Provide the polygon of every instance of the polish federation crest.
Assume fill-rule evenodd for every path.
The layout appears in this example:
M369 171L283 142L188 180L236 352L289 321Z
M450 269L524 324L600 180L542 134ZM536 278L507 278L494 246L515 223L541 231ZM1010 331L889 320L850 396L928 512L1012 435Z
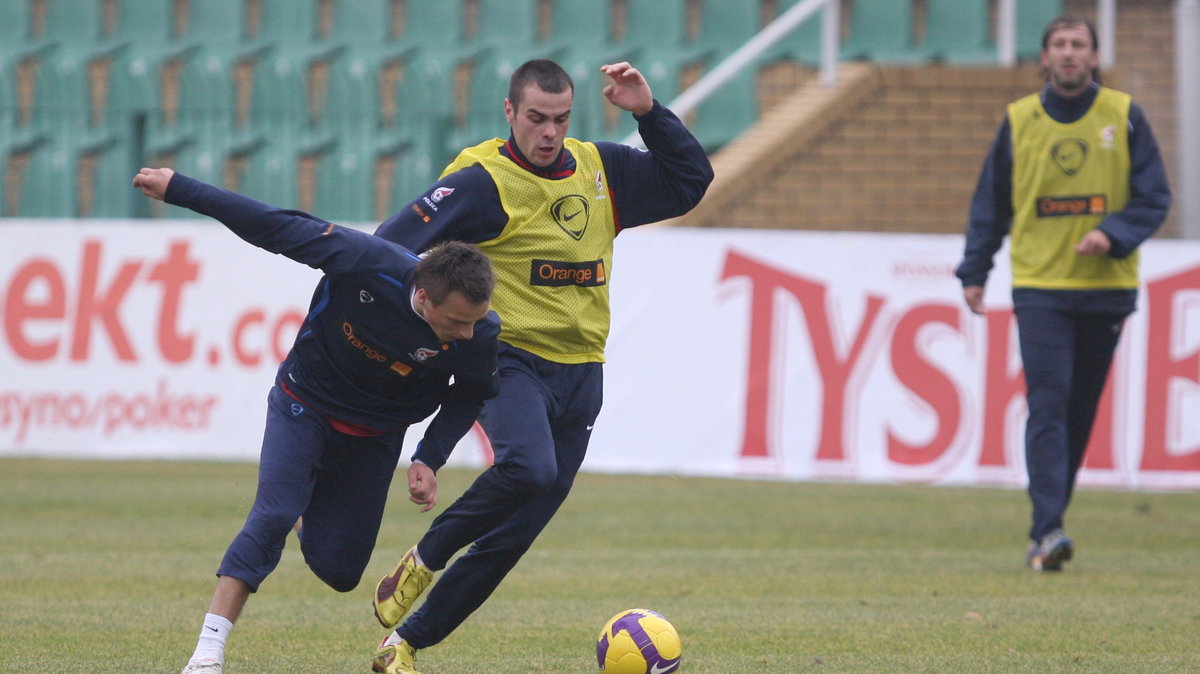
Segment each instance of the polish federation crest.
M1099 134L1100 138L1100 147L1105 150L1111 150L1115 148L1115 125L1110 124L1102 128Z
M437 355L438 351L437 350L424 347L420 347L408 355L418 362L423 362Z
M439 203L444 199L449 196L455 191L454 188L444 187L439 187L432 192L429 199L434 203Z

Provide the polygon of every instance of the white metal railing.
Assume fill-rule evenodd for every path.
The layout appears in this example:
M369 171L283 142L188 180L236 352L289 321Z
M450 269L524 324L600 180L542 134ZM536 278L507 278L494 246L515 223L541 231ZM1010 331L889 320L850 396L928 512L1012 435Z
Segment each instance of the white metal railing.
M1200 239L1200 78L1197 74L1197 66L1200 62L1200 0L1175 0L1175 70L1177 101L1177 116L1178 178L1173 193L1183 238Z

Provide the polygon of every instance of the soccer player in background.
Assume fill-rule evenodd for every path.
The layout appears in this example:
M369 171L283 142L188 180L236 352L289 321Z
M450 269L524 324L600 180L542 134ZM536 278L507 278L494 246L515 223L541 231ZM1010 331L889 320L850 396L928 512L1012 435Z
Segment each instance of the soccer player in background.
M307 315L269 394L256 500L243 528L230 545L217 571L218 581L195 650L183 674L222 674L225 641L249 596L278 564L287 535L295 526L306 563L319 578L337 591L347 592L356 587L372 553L406 429L437 411L415 453L415 460L431 472L409 469L409 498L426 512L436 504L436 482L432 476L476 419L485 399L496 395L499 319L488 307L495 280L489 260L474 245L447 241L420 258L398 244L296 211L281 210L161 168L141 170L132 183L146 195L216 219L249 243L323 270Z
M1047 80L1041 91L1011 103L984 163L971 206L964 257L957 270L969 310L982 315L984 287L993 259L1006 234L1011 234L1012 297L1027 388L1028 419L1024 442L1032 515L1026 563L1037 571L1058 571L1073 556L1074 544L1064 531L1064 515L1071 498L1124 319L1134 311L1139 282L1137 247L1160 227L1170 205L1170 194L1159 149L1143 112L1127 94L1099 85L1097 31L1082 16L1067 15L1054 19L1044 31L1040 58Z
M435 519L424 536L378 585L373 608L382 625L396 630L377 647L373 670L395 674L414 673L415 650L437 645L486 600L546 526L568 494L583 459L602 400L602 366L610 319L608 288L614 237L624 229L681 215L698 204L714 175L703 148L675 115L655 101L643 75L629 63L607 64L600 69L612 81L602 92L613 105L633 113L647 152L614 143L580 141L567 136L575 91L569 75L552 60L532 60L514 70L503 109L512 133L463 150L432 187L379 227L376 234L417 251L451 238L476 243L493 262L498 280L493 305L503 322L500 338L500 394L487 402L480 420L492 444L495 460L462 496ZM401 623L417 598L457 551L472 546L444 572L421 607ZM434 467L413 466L432 479Z

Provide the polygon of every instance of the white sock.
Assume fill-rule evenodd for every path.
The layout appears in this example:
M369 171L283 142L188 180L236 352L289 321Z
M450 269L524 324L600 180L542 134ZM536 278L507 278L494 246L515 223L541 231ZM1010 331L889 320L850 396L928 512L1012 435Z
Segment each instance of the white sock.
M381 645L382 649L400 642L402 639L394 630L384 641Z
M233 627L233 623L221 616L207 612L204 622L192 660L211 658L223 662L224 649L227 638Z
M414 560L418 566L425 566L417 547L413 547L413 552Z

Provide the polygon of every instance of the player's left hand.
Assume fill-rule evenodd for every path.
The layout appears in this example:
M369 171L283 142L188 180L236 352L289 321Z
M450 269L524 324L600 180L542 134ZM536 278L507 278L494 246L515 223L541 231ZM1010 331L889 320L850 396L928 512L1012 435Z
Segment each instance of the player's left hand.
M161 201L164 200L167 187L175 171L169 168L142 168L134 178L132 182L134 187L140 189L145 196Z
M422 463L414 462L407 471L408 485L410 496L410 501L421 506L420 512L427 512L435 506L437 501L437 481L434 471L428 466Z
M1102 231L1098 229L1093 229L1086 234L1080 241L1075 248L1076 252L1081 255L1095 256L1107 254L1111 248L1111 241L1107 235Z
M604 96L613 104L622 109L641 115L650 111L653 106L653 97L649 85L642 74L627 61L615 64L608 64L601 66L601 70L612 82L603 89Z

